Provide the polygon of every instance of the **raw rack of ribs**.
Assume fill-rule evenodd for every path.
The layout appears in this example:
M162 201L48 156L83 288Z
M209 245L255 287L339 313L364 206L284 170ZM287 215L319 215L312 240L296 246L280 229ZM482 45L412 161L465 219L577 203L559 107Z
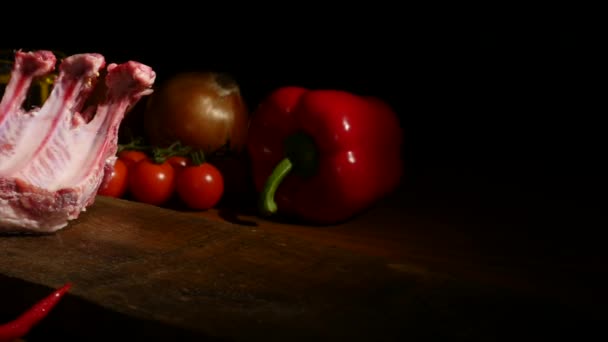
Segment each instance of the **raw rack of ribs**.
M38 51L28 52L16 51L11 76L0 103L0 234L15 233L52 233L66 227L70 220L75 219L93 203L98 189L107 179L116 159L118 130L128 108L137 103L143 96L151 94L156 75L150 67L135 61L118 64L107 64L105 82L107 92L104 99L96 104L83 108L88 97L93 90L106 63L104 56L96 53L86 53L69 56L61 61L53 88L48 98L40 108L24 109L23 105L30 87L36 78L53 72L57 63L57 57L50 51Z

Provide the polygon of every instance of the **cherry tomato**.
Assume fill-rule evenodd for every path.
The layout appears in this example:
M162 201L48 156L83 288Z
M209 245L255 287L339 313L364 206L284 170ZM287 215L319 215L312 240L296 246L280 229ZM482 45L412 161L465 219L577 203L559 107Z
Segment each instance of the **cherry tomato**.
M118 158L122 160L126 165L129 170L138 162L144 159L148 159L148 157L144 152L136 150L124 150L117 154Z
M99 195L117 198L121 198L125 193L127 189L128 181L128 169L125 163L122 160L118 159L115 162L113 169L108 181L99 188L97 194Z
M204 164L188 166L181 171L176 182L176 190L181 200L189 207L193 209L205 210L213 207L218 203L222 196L224 191L224 182L222 174L216 167L209 163L202 163Z
M192 165L192 163L190 159L186 157L182 156L172 156L167 159L167 162L173 166L176 171L180 171L184 168L188 166Z
M149 159L144 159L133 166L129 173L129 190L134 199L140 202L155 205L161 205L168 201L173 194L175 189L175 171L171 165L167 162L160 164L155 163Z

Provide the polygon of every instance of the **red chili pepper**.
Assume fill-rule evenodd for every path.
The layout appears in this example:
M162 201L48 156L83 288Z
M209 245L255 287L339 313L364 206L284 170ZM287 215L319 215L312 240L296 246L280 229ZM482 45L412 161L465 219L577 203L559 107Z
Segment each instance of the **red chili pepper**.
M56 290L48 296L37 303L13 321L0 325L0 342L4 342L13 341L24 336L39 322L48 315L48 314L55 306L69 289L70 289L72 284L68 283Z
M399 185L403 171L402 154L403 134L396 114L388 104L378 98L366 97L339 90L311 90L300 87L283 87L276 90L260 103L251 119L247 149L249 154L256 188L261 193L260 208L263 214L270 215L276 212L292 215L313 223L330 224L346 220L366 209Z

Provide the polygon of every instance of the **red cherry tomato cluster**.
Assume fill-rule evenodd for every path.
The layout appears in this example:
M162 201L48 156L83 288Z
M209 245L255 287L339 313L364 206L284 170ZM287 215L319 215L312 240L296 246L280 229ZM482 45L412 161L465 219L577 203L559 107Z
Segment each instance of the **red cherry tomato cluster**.
M136 201L158 206L162 206L175 196L191 209L204 210L214 207L220 200L224 192L224 179L222 173L213 165L198 158L193 158L189 156L176 155L160 159L151 157L144 152L137 150L123 150L117 154L117 159L108 181L98 189L98 195L120 198L129 196Z

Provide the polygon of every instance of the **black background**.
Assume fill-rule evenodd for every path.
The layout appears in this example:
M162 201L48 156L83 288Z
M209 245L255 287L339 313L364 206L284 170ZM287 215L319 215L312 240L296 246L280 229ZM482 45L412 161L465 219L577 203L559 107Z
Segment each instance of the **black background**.
M307 13L290 16L285 13L256 17L249 21L207 21L213 14L196 21L170 23L151 18L147 26L124 26L124 34L108 33L67 45L46 43L31 46L61 50L67 53L101 52L110 63L132 59L151 65L157 72L159 83L176 72L190 70L211 70L228 72L236 78L251 109L274 88L284 85L301 85L314 88L338 88L381 97L396 109L405 133L404 158L407 172L404 189L447 205L515 206L535 210L589 209L600 206L601 127L597 122L600 112L591 104L599 92L594 81L597 77L596 48L590 42L589 33L566 18L553 25L545 24L525 25L517 20L495 23L489 17L484 23L463 19L416 20L416 14L389 14L391 8L385 12L364 11L348 14L346 10L311 16ZM32 49L25 46L11 46L15 48Z

